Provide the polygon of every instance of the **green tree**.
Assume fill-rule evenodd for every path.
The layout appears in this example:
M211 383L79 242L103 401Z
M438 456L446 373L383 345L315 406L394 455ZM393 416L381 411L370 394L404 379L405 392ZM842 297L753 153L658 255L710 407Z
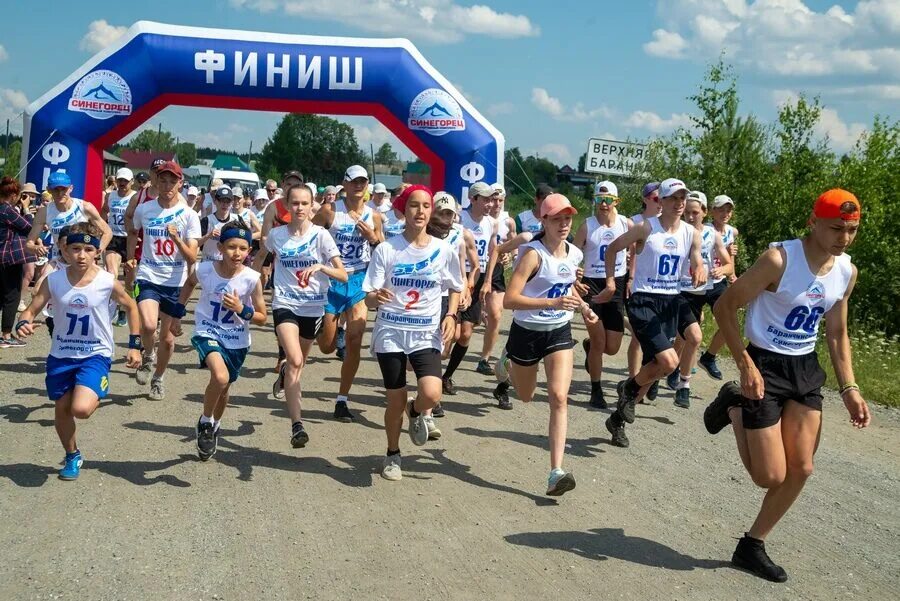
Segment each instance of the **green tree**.
M375 153L375 163L379 165L390 165L398 160L398 154L394 151L389 143L383 143Z
M17 174L20 168L21 160L21 153L22 145L20 140L15 140L10 143L8 148L9 148L2 171L2 176L16 177Z
M308 180L323 183L331 183L340 181L346 168L353 164L363 164L365 159L351 126L328 117L308 114L288 114L281 121L272 135L265 144L257 159L257 172L269 174L274 173L280 174L293 169L299 169Z
M177 156L180 166L189 167L197 163L197 149L195 144L187 142L182 142L177 144L174 150Z
M132 150L141 151L175 152L176 142L173 134L167 131L163 130L146 129L138 133L126 146Z

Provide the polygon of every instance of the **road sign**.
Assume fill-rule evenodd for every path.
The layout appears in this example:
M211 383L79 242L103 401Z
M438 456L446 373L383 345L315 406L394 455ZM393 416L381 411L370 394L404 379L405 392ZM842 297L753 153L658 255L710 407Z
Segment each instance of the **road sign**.
M602 173L613 175L631 175L635 169L635 164L644 158L646 145L638 143L617 141L599 138L590 138L588 146L585 167L585 172Z

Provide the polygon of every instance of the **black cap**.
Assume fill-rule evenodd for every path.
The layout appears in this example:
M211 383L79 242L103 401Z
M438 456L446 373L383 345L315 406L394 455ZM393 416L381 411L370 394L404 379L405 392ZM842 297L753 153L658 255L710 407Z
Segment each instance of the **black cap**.
M290 170L282 175L282 182L291 177L295 177L299 179L301 183L304 183L305 181L303 174L299 171L295 170Z
M552 187L545 183L538 184L536 189L535 196L537 199L542 200L554 192Z
M229 200L233 199L233 194L231 188L227 186L223 185L215 190L215 198L218 199L229 199Z
M167 162L165 159L161 158L156 158L158 159L154 159L151 163L150 169L153 170L157 169L159 167Z
M139 181L149 181L149 175L147 172L141 171L136 174L135 179Z

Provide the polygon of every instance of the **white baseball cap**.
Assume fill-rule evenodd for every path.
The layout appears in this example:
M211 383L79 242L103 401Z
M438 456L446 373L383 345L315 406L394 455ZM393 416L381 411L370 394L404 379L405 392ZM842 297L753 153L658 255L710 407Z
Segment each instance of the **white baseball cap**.
M688 194L688 200L695 200L699 202L706 210L707 206L707 197L704 192L698 191L690 191Z
M382 183L376 183L372 188L372 193L377 194L382 194L387 192L386 186Z
M723 206L729 203L732 207L736 206L733 200L729 196L722 194L724 195L719 195L715 197L712 204L713 208L718 208Z
M359 165L353 165L348 167L344 175L344 181L351 181L355 179L360 177L364 178L368 181L368 174L365 168Z
M259 200L268 200L268 196L266 190L261 188L256 190L254 194L254 201Z
M133 171L126 167L124 167L117 170L115 177L116 180L122 179L129 180L129 181L133 180Z
M311 191L313 198L315 198L318 192L318 188L315 183L309 182L308 181L305 185Z
M669 178L662 181L659 187L659 197L663 198L671 196L677 191L682 190L689 191L683 181L675 178Z
M234 196L239 198L243 196L243 191L241 187L239 186L235 186L231 189L233 196Z
M610 181L606 180L596 183L594 187L594 195L598 195L605 194L613 196L618 197L618 193L617 186Z
M190 186L188 189L187 193L190 197L191 195L195 196L199 195L199 190L198 188L194 186Z
M459 206L452 195L445 191L439 191L434 194L433 200L434 204L434 211L444 210L448 209L458 213L459 211Z
M499 183L493 183L491 187L494 194L499 194L502 199L506 199L506 193L505 189L502 184L498 182Z

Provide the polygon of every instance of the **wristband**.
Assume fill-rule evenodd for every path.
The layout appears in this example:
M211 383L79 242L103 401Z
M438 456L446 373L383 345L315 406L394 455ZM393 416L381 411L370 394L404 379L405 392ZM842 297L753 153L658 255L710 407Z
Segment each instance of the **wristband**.
M444 317L445 319L448 317L452 318L456 323L459 323L459 316L456 314L449 314L449 313Z
M254 315L254 311L253 306L245 305L239 314L242 319L246 321L250 321Z
M142 348L141 335L129 335L128 348L131 349L141 350Z
M846 383L839 388L839 392L842 393L847 390L850 389L859 389L858 385L854 382L850 382Z
M15 331L17 331L22 327L25 325L30 324L31 322L27 320L22 320L15 324Z
M185 304L181 303L174 303L172 306L172 317L178 319L183 318L186 314L186 308Z

